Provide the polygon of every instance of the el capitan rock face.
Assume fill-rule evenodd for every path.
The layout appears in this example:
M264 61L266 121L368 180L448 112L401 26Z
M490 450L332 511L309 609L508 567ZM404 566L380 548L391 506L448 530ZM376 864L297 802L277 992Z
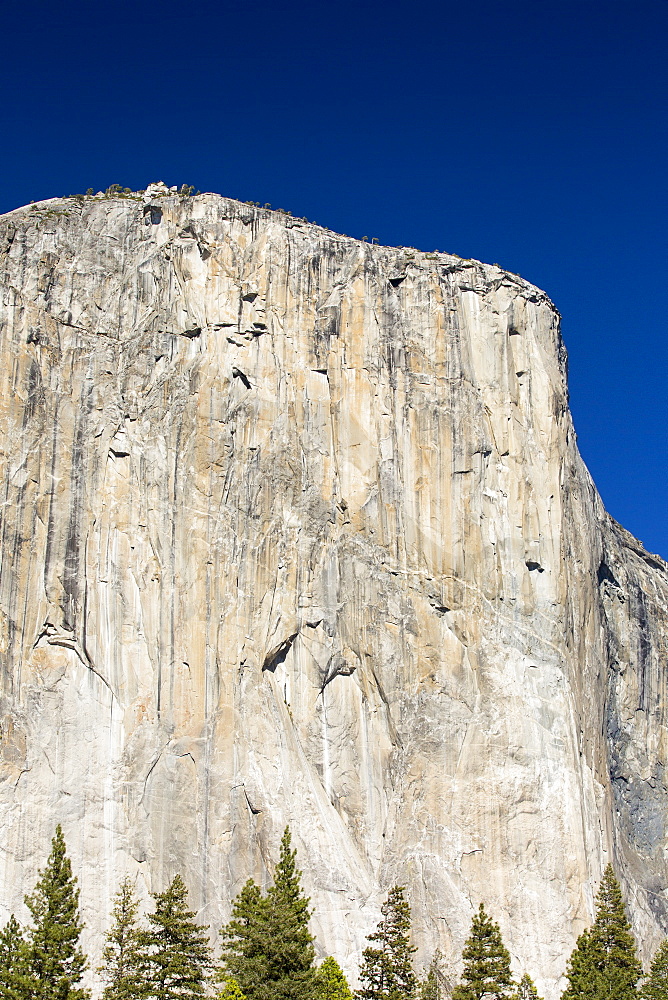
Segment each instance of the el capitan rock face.
M153 186L143 198L56 200L16 211L0 220L1 741L0 872L5 916L31 887L60 820L81 884L89 941L105 927L110 898L123 874L136 875L143 897L180 871L202 920L218 927L247 877L267 881L283 827L291 825L320 943L352 974L389 884L407 884L422 961L438 946L455 968L474 908L482 899L502 928L517 970L527 970L552 997L577 934L591 919L593 892L608 859L621 875L636 928L649 952L666 930L666 727L667 567L608 517L577 450L567 400L564 352L556 309L540 290L497 267L444 254L370 246L280 214L212 195L182 198Z

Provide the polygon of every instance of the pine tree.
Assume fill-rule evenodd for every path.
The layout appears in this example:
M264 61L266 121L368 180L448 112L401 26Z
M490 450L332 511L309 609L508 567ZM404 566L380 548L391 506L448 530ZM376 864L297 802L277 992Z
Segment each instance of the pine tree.
M314 951L314 939L307 926L311 915L308 905L310 900L303 895L301 884L302 872L296 868L296 850L291 849L291 831L286 827L281 841L279 859L274 874L274 881L267 894L271 923L276 935L271 960L271 981L265 1000L311 1000L315 985Z
M217 1000L246 1000L245 996L241 990L236 979L230 977L224 980L222 990L218 995Z
M231 976L237 981L247 1000L262 1000L264 984L269 979L269 953L273 946L268 904L259 887L253 880L248 880L232 904L232 920L221 929L222 945L222 981Z
M484 993L501 1000L511 996L514 987L510 966L510 956L503 943L499 926L486 913L482 902L478 911L473 917L471 931L462 953L464 968L460 982L453 991L453 1000L480 1000Z
M66 854L66 844L59 824L52 842L51 851L44 870L40 872L34 892L24 898L34 922L27 935L27 969L31 984L31 996L36 1000L86 1000L88 992L79 986L86 966L86 958L78 943L83 926L79 912L79 894L76 877L72 876L71 863Z
M562 996L562 1000L584 1000L598 996L597 989L598 969L598 959L592 938L592 928L586 928L577 939L576 945L569 959L566 975L569 984Z
M452 995L453 988L451 981L443 972L443 956L441 950L437 948L433 956L425 976L419 984L419 1000L441 1000Z
M247 883L233 904L232 920L221 931L223 942L223 973L236 978L247 1000L311 1000L316 984L313 938L308 929L310 915L308 898L303 895L301 887L301 872L296 869L296 850L291 849L291 832L286 828L281 843L279 860L274 873L274 882L265 897L252 880Z
M143 997L154 997L158 1000L196 1000L204 995L212 967L211 949L205 927L194 923L195 914L186 908L188 891L180 876L176 875L165 893L154 894L155 910L148 917L150 929L139 932L138 941L140 975L143 980Z
M597 896L597 909L594 925L582 933L570 958L566 974L569 984L562 996L562 1000L633 1000L637 995L636 986L642 974L642 969L636 953L636 945L626 915L620 887L611 865L607 865Z
M316 991L314 995L318 1000L353 1000L352 994L344 974L335 958L328 956L322 963L316 971Z
M658 948L653 958L648 975L640 991L642 1000L668 1000L668 938Z
M24 1000L29 996L30 984L27 967L27 947L23 931L13 913L7 924L0 931L0 1000Z
M412 955L417 949L410 944L410 932L411 928L410 907L404 897L405 887L396 885L388 892L388 898L381 908L382 917L375 932L366 937L369 942L378 942L378 947L371 946L364 949L360 976L363 986L356 994L357 1000L412 1000L416 994L417 980L412 968Z
M103 994L103 1000L133 1000L141 991L139 946L140 934L137 922L138 903L131 880L126 876L121 883L112 913L112 925L106 936L106 945L103 952L103 964L97 969L106 985Z
M436 970L432 964L429 969L426 976L420 985L420 1000L441 1000L441 993Z
M531 977L525 973L522 977L517 988L517 996L518 1000L543 1000L539 996L535 985Z

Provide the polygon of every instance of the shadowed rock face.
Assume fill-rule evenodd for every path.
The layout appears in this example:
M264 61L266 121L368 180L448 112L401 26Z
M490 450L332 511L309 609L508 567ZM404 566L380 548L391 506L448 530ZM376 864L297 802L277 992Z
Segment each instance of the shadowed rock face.
M293 830L320 944L352 973L389 884L408 885L421 961L439 946L454 969L478 901L499 921L518 970L528 970L552 996L576 936L592 917L593 894L606 861L615 862L647 952L666 930L666 672L668 567L608 517L577 450L570 416L558 315L545 294L511 273L458 257L366 245L300 221L213 195L181 199L155 186L143 198L64 200L18 210L0 220L1 743L0 872L4 912L19 908L61 820L80 881L90 942L106 925L109 900L123 874L137 875L143 897L180 871L202 920L218 927L247 877L267 883L284 824Z

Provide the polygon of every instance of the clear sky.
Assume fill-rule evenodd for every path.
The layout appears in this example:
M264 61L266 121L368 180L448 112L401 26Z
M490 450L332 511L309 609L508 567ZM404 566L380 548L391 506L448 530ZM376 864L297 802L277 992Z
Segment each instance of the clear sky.
M285 208L354 237L377 237L381 243L445 250L505 266L545 289L561 311L570 361L571 403L581 450L609 511L653 551L668 557L668 489L667 196L668 0L447 0L319 3L185 0L3 3L0 15L0 212L40 199L119 184L137 189L157 179Z

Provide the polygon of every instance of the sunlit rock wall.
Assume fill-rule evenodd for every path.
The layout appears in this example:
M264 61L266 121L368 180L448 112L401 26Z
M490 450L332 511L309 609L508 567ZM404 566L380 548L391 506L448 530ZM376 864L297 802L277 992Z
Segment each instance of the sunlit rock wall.
M120 877L131 874L143 899L180 871L202 921L219 926L248 876L267 884L285 823L294 831L321 952L332 952L352 976L389 885L408 885L420 963L439 946L452 976L478 901L500 922L517 971L529 971L552 997L576 936L592 917L595 887L607 860L617 867L647 952L666 930L666 647L667 568L607 516L574 443L558 314L544 293L511 273L456 256L370 246L283 215L211 195L183 199L155 186L143 198L58 200L19 210L0 220L1 741L0 796L0 917L17 909L45 858L56 822L62 822L81 887L89 946L95 951Z

